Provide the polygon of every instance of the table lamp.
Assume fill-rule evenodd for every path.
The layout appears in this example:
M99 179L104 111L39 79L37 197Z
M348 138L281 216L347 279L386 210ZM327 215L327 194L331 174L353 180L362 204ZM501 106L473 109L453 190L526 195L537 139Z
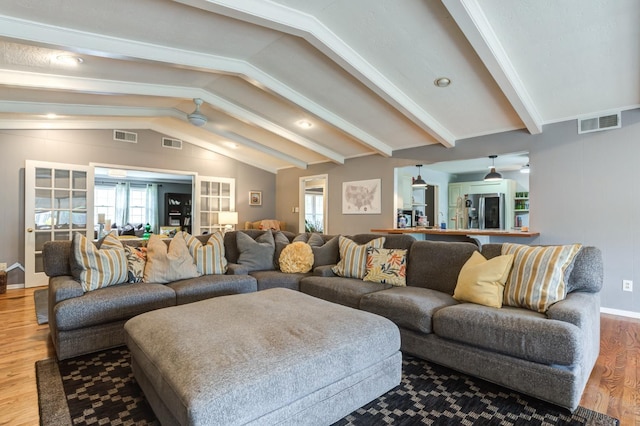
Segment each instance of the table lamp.
M230 230L232 230L234 225L238 224L238 212L223 212L218 212L218 222L220 225L224 225L224 231L225 233Z

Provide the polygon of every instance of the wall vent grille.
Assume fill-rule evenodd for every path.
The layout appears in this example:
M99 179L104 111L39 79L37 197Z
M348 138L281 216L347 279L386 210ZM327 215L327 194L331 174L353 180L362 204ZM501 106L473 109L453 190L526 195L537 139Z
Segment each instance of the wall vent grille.
M113 133L113 139L117 141L119 141L131 143L137 143L137 133L129 132L121 130L114 130Z
M606 130L621 127L621 112L616 113L593 117L585 118L578 119L578 133L580 134L593 132Z
M182 141L180 140L163 137L162 140L162 146L166 148L177 149L182 149Z

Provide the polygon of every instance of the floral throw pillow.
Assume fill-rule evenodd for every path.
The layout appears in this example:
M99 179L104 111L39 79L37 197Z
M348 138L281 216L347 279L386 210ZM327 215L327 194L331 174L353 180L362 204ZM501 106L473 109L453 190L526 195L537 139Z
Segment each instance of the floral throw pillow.
M366 274L362 280L366 281L390 284L394 286L406 286L406 276L407 250L403 249L390 249L367 247Z
M130 283L138 283L143 282L145 264L146 266L147 256L146 248L142 247L133 247L124 245L124 247L127 259L128 281Z

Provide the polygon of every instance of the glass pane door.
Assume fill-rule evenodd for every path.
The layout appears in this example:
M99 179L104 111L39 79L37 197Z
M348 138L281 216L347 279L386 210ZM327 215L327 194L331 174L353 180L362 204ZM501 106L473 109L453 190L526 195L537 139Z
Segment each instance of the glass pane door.
M231 178L220 178L214 177L198 176L197 180L198 194L198 199L196 216L199 220L198 227L199 234L211 233L217 230L224 230L226 224L219 224L218 212L224 212L235 211L235 179Z
M30 287L46 285L48 280L44 273L42 251L45 242L56 240L70 240L73 232L81 232L93 239L92 213L89 208L93 203L93 174L90 167L64 164L39 162L27 160L25 170L25 286Z

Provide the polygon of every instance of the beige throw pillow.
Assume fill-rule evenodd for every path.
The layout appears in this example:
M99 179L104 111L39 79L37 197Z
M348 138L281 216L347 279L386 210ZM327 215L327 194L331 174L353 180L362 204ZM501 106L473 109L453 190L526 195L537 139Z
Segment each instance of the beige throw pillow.
M301 241L297 241L288 245L283 249L279 259L280 271L287 273L307 273L312 269L314 261L314 255L310 245Z
M160 236L153 234L150 236L147 247L147 260L144 272L144 282L151 283L166 283L200 276L193 258L190 253L184 237L182 233L178 233L171 241L168 247Z
M502 308L504 287L512 267L514 255L513 254L498 256L488 260L476 250L463 266L459 274L457 284L454 293L453 298L462 302L468 302L498 308Z

